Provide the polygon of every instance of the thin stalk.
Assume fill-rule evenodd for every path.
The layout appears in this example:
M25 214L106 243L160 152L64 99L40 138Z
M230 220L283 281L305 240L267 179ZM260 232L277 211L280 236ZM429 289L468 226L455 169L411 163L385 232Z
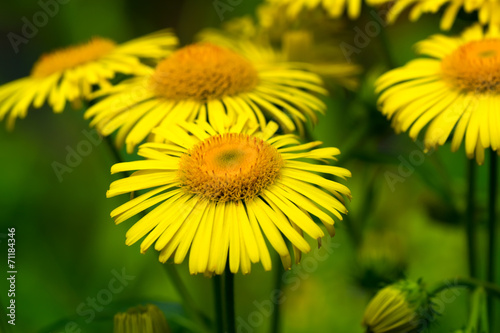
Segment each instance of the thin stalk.
M458 277L454 279L445 280L436 284L436 285L429 289L428 293L430 297L435 297L439 293L445 290L456 288L465 288L474 289L480 287L484 288L488 295L500 298L500 286L490 282L483 281L473 278L468 278Z
M271 320L271 324L270 331L272 333L279 333L280 331L280 302L276 302ZM274 290L273 292L280 291L279 295L281 295L283 284L283 279L282 279L284 271L283 265L279 262L276 266L276 274Z
M491 283L495 283L496 267L497 238L496 217L497 186L498 182L497 161L497 153L490 149L489 189L488 219L488 242L487 277L487 281ZM490 328L494 331L493 322L494 306L492 297L488 297L488 304L490 324Z
M105 140L114 158L116 163L122 162L124 161L119 150L118 150L111 137L112 136L104 136L104 140Z
M191 297L185 285L179 275L176 267L172 264L167 264L162 265L165 269L181 298L184 306L186 310L190 315L201 327L203 332L209 331L206 321L203 316L197 309L196 305L194 301ZM104 136L104 140L105 140L114 158L116 163L125 162L120 152L117 148L112 139L111 136ZM123 172L124 176L128 177L131 174L128 172ZM144 217L147 213L143 210L140 214ZM131 195L134 196L135 192L132 192Z
M475 178L476 164L475 160L468 160L467 180L468 184L467 196L466 217L466 226L467 248L468 254L469 276L473 278L477 278L477 258L478 260L477 251L477 231L475 217Z
M303 138L305 142L311 142L316 141L314 136L310 127L306 124L304 127L304 129Z
M486 310L483 314L483 308L486 304L487 295L482 287L475 289L472 294L471 301L471 308L469 316L468 323L466 328L466 332L477 332L488 333L489 329L488 324L483 322L482 318L486 317Z
M234 289L234 275L227 266L224 272L224 290L226 313L225 311L226 317L226 331L224 332L231 333L236 333L235 318L235 312Z
M162 265L165 269L172 283L183 300L183 304L186 311L200 326L205 331L209 331L207 324L200 312L197 309L197 307L194 301L190 295L177 270L176 265L167 263Z
M222 279L220 275L216 275L212 278L213 280L214 299L215 307L215 314L216 332L225 332L224 324L224 320L223 313L224 313L222 297Z
M390 40L387 34L385 27L381 27L380 39L386 60L387 65L391 68L393 68L397 67L393 56L391 52L390 41Z

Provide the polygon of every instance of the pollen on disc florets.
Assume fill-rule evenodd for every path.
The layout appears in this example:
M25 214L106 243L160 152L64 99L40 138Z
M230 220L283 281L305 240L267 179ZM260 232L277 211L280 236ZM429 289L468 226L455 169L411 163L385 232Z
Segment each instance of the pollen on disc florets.
M473 41L463 45L455 51L443 59L441 67L444 79L454 87L464 91L473 92L488 92L486 91L500 92L500 39L485 39L487 40Z
M279 152L273 147L261 139L244 134L228 133L210 137L195 146L186 154L181 157L179 169L179 174L182 186L190 193L200 195L213 201L219 202L245 200L250 200L275 181L279 174L284 162Z
M115 42L111 41L111 40L98 37L95 37L86 43L61 49L42 55L34 65L30 75L37 78L49 76L51 74L76 67L85 63L96 60L113 50L116 46Z
M258 82L258 74L252 63L233 51L207 43L190 45L180 49L158 64L155 71L150 80L150 86L157 96L175 100L193 99L202 101L245 92L252 90Z

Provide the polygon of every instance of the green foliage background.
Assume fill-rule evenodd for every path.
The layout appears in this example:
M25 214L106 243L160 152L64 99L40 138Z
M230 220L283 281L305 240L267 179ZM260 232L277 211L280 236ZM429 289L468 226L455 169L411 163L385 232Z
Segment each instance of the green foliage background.
M139 254L139 245L124 246L125 234L132 222L115 226L109 215L110 211L128 198L105 199L106 189L115 177L108 173L114 161L105 142L93 147L92 152L59 183L52 166L53 161L65 163L68 147L75 149L85 137L82 132L89 125L82 117L83 111L68 111L55 115L47 108L31 111L26 119L18 121L12 133L0 127L0 233L6 234L8 227L16 227L16 264L17 268L16 301L17 311L16 326L5 325L5 314L0 319L0 330L16 332L73 332L64 328L65 323L75 320L81 332L112 332L112 315L138 303L159 302L174 327L183 327L180 299L153 251L144 255ZM388 67L383 63L382 40L376 36L370 43L375 54L361 52L356 60L375 69L365 71L360 95L336 89L328 99L328 112L314 129L313 136L328 145L347 149L351 138L360 134L366 124L371 124L371 133L357 144L343 165L352 171L353 176L347 183L353 193L349 219L337 224L336 249L316 269L296 274L293 284L286 285L282 308L282 331L287 333L312 332L362 332L361 321L364 308L372 294L359 286L354 277L357 261L354 242L349 236L348 223L354 223L364 231L387 228L401 235L408 250L408 278L421 278L430 283L466 273L465 233L458 212L464 211L466 158L463 150L453 154L447 145L428 157L393 193L384 178L385 171L398 173L399 156L407 157L419 147L404 134L396 136L374 106L373 78ZM10 31L20 35L24 16L29 19L42 8L34 1L0 2L0 84L28 75L31 67L41 53L85 40L96 35L108 37L120 42L167 27L173 27L184 44L191 42L194 35L205 26L218 27L221 22L211 1L196 0L139 2L130 0L72 0L59 7L59 11L16 55L6 36ZM236 276L237 314L245 321L255 322L260 304L270 299L275 274L255 265L251 276ZM438 31L438 18L426 16L415 25L400 19L398 25L386 28L395 65L401 65L413 57L412 44ZM114 270L123 270L136 278L89 323L76 314L77 307L107 287ZM467 292L462 291L459 297L444 308L442 318L435 323L432 332L449 332L465 324ZM198 305L207 316L212 316L211 280L201 276L189 276L186 264L178 267ZM0 313L6 310L7 294L6 271L7 249L4 235L0 235L0 277ZM484 228L487 178L485 167L480 167L478 183L479 221ZM231 12L225 12L225 19L253 13L258 1L245 0ZM266 318L264 324L255 328L254 332L266 332L268 323ZM365 18L353 25L363 28L368 16L365 8ZM481 231L481 246L485 246L484 231Z

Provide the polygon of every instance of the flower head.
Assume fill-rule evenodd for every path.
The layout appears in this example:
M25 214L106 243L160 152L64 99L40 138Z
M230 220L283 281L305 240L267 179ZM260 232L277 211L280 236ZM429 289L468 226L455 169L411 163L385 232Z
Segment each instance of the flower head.
M291 268L291 257L283 236L293 245L296 263L300 261L301 253L310 251L310 246L303 236L304 232L317 241L324 236L324 232L314 221L310 215L315 216L323 223L330 235L334 235L334 221L330 214L342 219L341 213L346 213L342 196L350 197L350 190L345 186L316 174L323 173L341 177L350 176L350 172L342 168L325 165L317 165L301 159L321 161L331 160L340 152L335 148L316 148L322 143L316 142L301 145L293 135L273 136L278 126L272 122L260 132L241 116L237 123L223 131L217 131L206 122L190 123L184 122L155 130L156 136L165 142L142 144L138 153L147 160L116 164L112 168L112 173L136 170L130 177L113 182L106 196L110 197L125 193L144 190L148 191L115 209L111 214L117 224L149 208L153 209L139 220L127 233L126 244L130 245L145 237L141 245L141 252L145 252L152 244L160 253L159 261L164 262L171 258L176 263L181 263L190 250L189 267L191 273L221 274L225 269L228 258L231 272L235 273L241 270L245 275L251 271L251 263L261 262L266 271L271 269L271 259L265 238L279 254L285 268Z
M114 333L170 333L171 331L163 313L156 305L149 304L145 306L140 305L129 309L123 313L117 313L114 317Z
M96 37L86 43L61 49L42 55L33 67L30 76L0 86L0 120L8 115L8 127L13 128L16 119L25 117L30 106L40 108L46 101L55 112L62 112L67 102L76 103L88 99L95 85L101 88L110 86L109 82L117 73L138 75L149 72L149 67L141 63L139 59L159 59L171 53L172 48L177 45L177 39L170 31L161 31L119 45L108 39Z
M370 5L377 5L394 2L387 16L388 23L393 23L397 18L406 8L411 7L410 16L410 21L417 21L423 13L435 13L442 7L447 5L441 21L441 29L446 31L450 29L460 9L463 9L467 13L478 12L479 18L479 22L484 25L489 24L498 26L500 22L500 0L494 0L415 0L403 1L381 0L367 0Z
M338 18L342 16L345 10L350 19L355 19L359 17L362 5L362 0L287 0L268 0L270 3L282 5L286 7L286 14L292 18L295 18L302 10L312 10L320 7L328 13L331 18Z
M417 333L422 331L428 324L426 318L431 318L434 314L429 296L420 282L416 282L405 280L392 284L380 290L369 303L365 311L362 324L367 328L367 332L374 333L398 333L402 332L409 333Z
M96 125L103 135L108 135L118 129L116 140L118 147L126 143L129 153L149 135L155 127L186 120L190 121L197 119L208 121L216 130L221 130L235 121L240 116L245 116L265 127L266 116L277 121L286 133L302 129L308 117L316 122L317 112L325 111L325 104L312 93L327 94L320 77L302 68L296 64L283 61L268 61L267 49L248 43L237 51L211 43L197 43L179 49L161 62L147 74L123 82L103 93L108 96L89 109L85 114L86 118L93 117L91 125Z
M326 82L331 81L337 85L353 90L358 86L358 76L362 71L360 66L346 60L345 56L337 46L339 41L330 37L320 36L311 29L307 28L297 28L297 22L288 24L278 29L273 26L263 27L261 23L253 28L253 34L249 34L248 29L233 27L241 21L236 20L234 23L230 21L224 30L208 28L203 30L198 36L201 41L222 45L237 52L246 53L251 51L253 44L258 44L263 51L259 56L261 62L281 64L286 63L293 63L296 68L317 74ZM274 12L267 15L282 15L275 7ZM244 22L249 25L248 17Z
M415 140L424 127L428 125L424 140L425 146L429 149L444 144L454 131L451 146L453 151L457 151L465 136L465 148L467 156L471 158L475 157L480 165L484 160L484 149L490 147L494 150L500 152L500 118L494 106L500 97L500 34L494 30L484 34L482 28L477 25L463 32L461 37L453 38L440 35L436 35L417 44L417 52L431 57L417 59L400 68L388 72L380 77L376 83L376 90L381 93L378 101L382 112L392 120L393 125L398 132L409 130L410 137Z

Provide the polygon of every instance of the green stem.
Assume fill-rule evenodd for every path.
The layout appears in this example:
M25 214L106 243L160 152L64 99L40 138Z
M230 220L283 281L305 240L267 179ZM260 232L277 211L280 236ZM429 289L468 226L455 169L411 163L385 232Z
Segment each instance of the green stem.
M483 331L477 330L480 332L484 333L488 333L492 331L492 329L489 325L488 314L487 305L487 301L483 301L481 305L480 314L480 328L484 330Z
M225 332L224 325L223 311L222 292L222 279L220 275L216 275L211 279L213 279L213 283L215 310L215 314L216 332Z
M468 160L467 180L468 180L467 204L466 209L466 227L467 247L468 253L469 275L470 277L475 278L477 277L477 231L475 219L475 176L476 164L475 160Z
M430 297L435 297L439 293L445 290L462 287L462 288L466 288L473 289L480 287L484 288L486 292L490 295L495 297L500 298L500 286L493 283L489 282L482 281L474 278L470 278L456 277L458 278L443 281L438 283L433 287L429 289L428 293Z
M382 49L384 50L387 65L391 68L393 68L397 67L393 56L391 52L390 45L389 37L388 36L385 28L383 27L382 27L380 35L380 40L382 45Z
M310 124L305 124L304 127L304 137L303 135L304 142L311 142L316 141L311 129L309 125Z
M270 332L273 333L279 333L280 329L280 302L277 302L274 307L273 316L272 314ZM279 291L281 296L281 294L283 285L283 279L282 279L284 271L283 265L280 263L278 263L274 266L276 266L276 274L274 290L273 292Z
M341 166L347 161L351 160L354 153L359 150L359 145L366 141L366 139L370 134L371 128L368 124L364 123L359 126L363 127L359 130L358 130L353 134L349 136L343 144L342 143L341 154L337 158L336 165Z
M116 163L119 163L124 161L119 150L118 150L111 137L112 136L104 136L104 140L105 140L114 158Z
M488 324L483 323L482 320L487 313L483 313L483 307L486 303L486 295L484 290L481 286L480 288L476 288L472 294L471 303L471 309L467 326L466 332L481 332L488 333ZM481 327L479 328L479 324Z
M197 307L194 301L190 295L177 270L176 266L173 264L166 263L162 265L165 269L172 283L181 297L184 307L186 311L200 326L205 331L209 331L207 324L202 315L197 309Z
M496 218L496 206L498 177L497 168L497 154L492 150L490 150L489 192L488 219L488 236L489 240L488 242L487 281L491 283L495 283L496 267L496 252L497 246L496 241L497 237ZM488 297L488 304L490 323L490 327L494 332L493 320L494 306L492 297Z
M179 275L175 266L167 263L163 265L172 282L180 295L183 301L184 306L186 310L199 324L203 329L203 331L207 331L207 323L204 319L202 314L198 311L194 301L189 294L187 289ZM105 140L114 158L116 163L124 162L120 152L117 148L112 139L111 136L104 136L104 140ZM123 172L124 176L127 177L131 174L127 172ZM144 217L146 214L145 210L140 213ZM132 191L132 196L134 193Z
M226 317L226 333L236 333L235 318L235 312L234 289L234 275L229 269L229 264L224 271L224 289L226 312L225 311Z

